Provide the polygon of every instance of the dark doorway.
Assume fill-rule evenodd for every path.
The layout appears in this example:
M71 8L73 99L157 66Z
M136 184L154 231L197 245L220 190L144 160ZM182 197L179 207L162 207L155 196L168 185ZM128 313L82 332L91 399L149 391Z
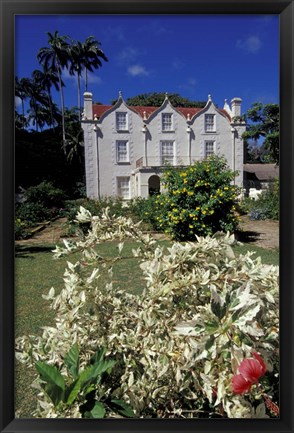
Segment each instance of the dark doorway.
M148 182L148 186L149 196L155 195L160 193L160 177L156 175L152 175L149 179Z

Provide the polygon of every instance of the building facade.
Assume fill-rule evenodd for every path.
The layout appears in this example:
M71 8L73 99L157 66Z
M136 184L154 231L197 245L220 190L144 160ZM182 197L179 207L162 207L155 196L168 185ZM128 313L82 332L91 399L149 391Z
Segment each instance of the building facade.
M166 165L179 166L188 166L213 154L225 157L230 168L234 171L238 171L235 181L236 185L243 186L243 170L244 146L242 135L246 127L245 123L240 120L241 112L241 98L233 98L230 107L226 100L223 109L218 109L214 104L209 94L205 108L192 108L172 107L167 94L162 105L158 107L128 106L120 93L119 98L114 106L93 104L92 94L88 92L84 94L84 111L82 121L82 127L84 131L86 186L88 198L100 198L104 196L119 196L126 200L136 197L142 197L146 198L151 194L162 191L162 187L160 179Z

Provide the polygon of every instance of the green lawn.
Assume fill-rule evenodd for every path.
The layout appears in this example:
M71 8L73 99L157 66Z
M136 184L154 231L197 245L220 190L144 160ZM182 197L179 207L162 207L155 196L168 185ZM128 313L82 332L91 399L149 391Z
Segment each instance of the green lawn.
M61 290L63 283L62 277L67 260L74 261L78 259L76 255L54 261L52 251L55 245L27 245L16 247L16 282L15 305L16 310L15 325L15 332L16 336L41 333L41 326L54 324L54 317L52 311L48 307L48 302L42 298L42 294L46 294L53 285L57 292ZM114 283L119 287L139 295L144 287L144 281L141 270L137 265L137 259L132 257L132 249L139 245L132 242L126 242L123 251L123 257L127 260L119 261L114 265ZM30 386L35 375L24 366L16 362L16 397L15 408L20 411L20 417L30 417L35 406L34 401L34 391ZM261 256L263 263L276 265L279 261L279 250L269 250L244 244L245 245L235 247L235 254L245 254L247 250L254 251L255 256ZM99 247L101 254L110 258L115 257L117 253L116 243L110 242ZM164 245L169 245L168 241L159 241Z

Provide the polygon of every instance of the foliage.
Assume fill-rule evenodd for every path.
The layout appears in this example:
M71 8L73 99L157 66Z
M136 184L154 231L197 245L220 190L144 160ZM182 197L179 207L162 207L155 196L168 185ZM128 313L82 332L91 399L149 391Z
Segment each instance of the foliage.
M156 217L157 225L174 238L178 240L194 240L196 235L210 235L219 231L234 231L237 225L238 221L235 211L234 205L237 193L237 187L231 184L235 174L228 167L225 159L216 156L212 156L206 160L195 162L193 166L181 169L169 167L164 174L163 179L164 186L167 191L155 199L155 206L152 212Z
M246 198L239 204L240 208L243 212L248 213L250 218L253 220L264 220L266 219L279 220L279 211L280 203L279 196L280 198L279 187L279 181L277 178L273 183L269 184L268 188L262 191L256 201L250 198Z
M15 239L23 239L29 237L31 233L29 229L38 223L48 220L50 220L60 214L60 208L62 208L66 195L60 188L56 188L51 182L44 181L37 185L29 187L24 193L25 201L21 203L17 203L15 207Z
M146 225L147 229L152 229L161 233L163 230L162 226L161 226L157 217L159 216L158 207L158 195L153 195L146 198L139 197L131 200L129 204L129 209L131 213L133 218L137 219Z
M98 217L81 207L76 220L92 225L90 231L75 242L64 241L64 246L57 246L54 252L57 258L79 251L81 256L74 264L68 261L64 276L64 289L57 295L52 287L46 297L56 315L56 326L44 327L42 336L25 336L17 339L17 358L29 366L41 361L62 370L65 358L75 343L79 348L79 363L81 371L85 369L98 349L105 346L107 358L116 361L115 378L111 374L109 386L117 399L123 399L132 407L136 417L146 418L209 417L252 418L268 416L259 395L234 395L231 386L231 381L240 363L254 351L261 353L267 367L264 384L265 390L277 404L278 394L273 391L278 373L279 316L278 267L263 265L260 259L253 259L250 253L234 257L231 247L234 242L233 236L218 234L212 237L198 237L197 242L184 244L176 242L166 252L149 235L145 235L132 220L124 217L115 218L110 216L107 209ZM146 287L141 296L132 295L114 287L112 280L112 264L122 259L121 253L126 238L131 238L139 244L132 254L141 260L140 266L146 280ZM35 415L43 417L81 417L78 404L75 400L67 411L60 414L43 392L39 396L39 404ZM112 260L107 259L94 247L108 240L118 240L118 255ZM100 283L102 274L109 276L109 283Z
M15 222L14 226L15 232L15 239L19 240L28 238L31 234L29 227L29 224L25 221L21 220L21 218L17 217L19 218L15 218Z
M30 203L37 204L45 208L59 207L62 206L66 197L65 193L61 189L54 186L52 182L44 181L37 185L29 187L25 192L25 196L26 200Z
M270 152L266 147L264 143L260 145L258 142L249 142L249 139L247 142L245 159L247 164L248 163L275 163L275 161Z
M263 104L259 102L253 104L246 114L246 119L250 121L248 125L247 130L244 132L243 137L246 140L257 140L261 137L265 138L264 139L264 145L265 149L269 150L274 162L279 163L279 104Z
M151 106L160 107L164 101L166 94L165 92L149 92L151 93L140 94L136 96L128 98L125 103L130 106ZM198 107L203 108L207 103L203 101L192 101L187 98L185 98L176 93L167 95L171 104L175 107ZM111 103L116 104L116 100Z
M24 202L16 205L15 214L16 218L20 220L25 223L27 227L31 227L50 218L52 215L50 209L43 207L41 204L37 203L28 202Z
M55 366L42 361L37 361L35 365L40 377L42 388L53 404L57 414L63 416L70 412L70 407L75 403L79 410L79 415L83 418L104 418L106 414L117 413L127 417L134 417L134 413L128 404L122 400L117 399L111 395L111 388L109 389L108 379L115 364L114 360L105 359L106 350L100 347L90 360L89 365L86 365L84 369L80 370L79 351L77 344L75 343L64 357L64 362L60 369ZM62 370L65 371L62 375Z
M125 207L123 200L119 197L102 197L100 200L87 198L83 198L74 200L68 200L65 204L65 216L67 217L68 231L68 235L75 234L77 230L82 230L83 233L87 233L90 227L90 222L80 223L76 220L76 216L81 206L87 210L94 215L101 216L104 209L108 207L110 216L114 215L119 216L125 215L129 213L129 209Z
M71 160L64 158L61 148L62 144L61 130L58 127L50 130L45 130L42 132L29 132L25 130L16 130L15 139L15 145L16 149L15 154L15 173L16 177L15 182L17 186L21 185L25 189L33 185L36 185L45 180L51 182L59 188L65 190L70 198L79 197L77 189L77 183L84 182L84 166L81 162L81 155L84 149L79 145L78 154L73 152L73 157ZM73 125L68 132L74 137L78 137L80 124L77 124L77 128ZM73 146L69 145L66 150L71 150ZM70 140L69 134L66 139ZM77 142L73 142L74 147Z

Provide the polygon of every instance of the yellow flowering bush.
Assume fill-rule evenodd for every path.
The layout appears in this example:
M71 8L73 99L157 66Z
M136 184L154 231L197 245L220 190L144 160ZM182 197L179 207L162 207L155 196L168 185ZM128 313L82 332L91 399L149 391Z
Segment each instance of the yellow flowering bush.
M205 160L196 162L188 168L181 169L169 167L162 178L167 192L159 196L152 209L152 213L157 216L162 223L153 228L159 228L170 234L175 240L194 240L196 236L211 235L219 231L226 232L232 232L237 228L238 220L234 212L234 205L238 191L236 186L232 184L236 173L232 172L229 168L224 158L213 156Z

